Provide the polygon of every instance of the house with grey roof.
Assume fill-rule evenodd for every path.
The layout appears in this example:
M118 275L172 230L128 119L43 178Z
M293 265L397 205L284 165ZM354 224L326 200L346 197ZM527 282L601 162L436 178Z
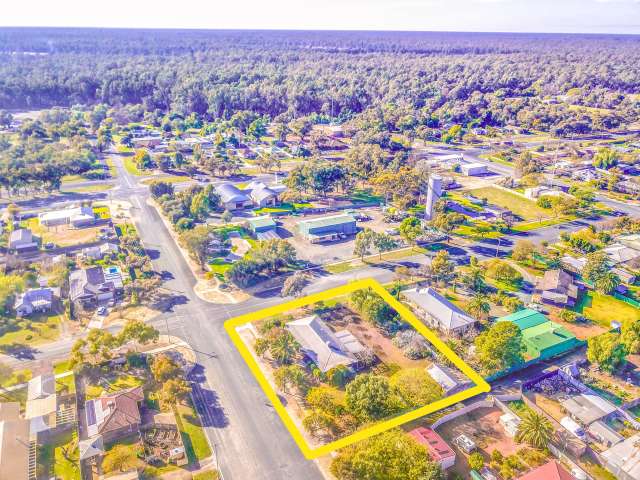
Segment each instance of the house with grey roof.
M300 345L305 355L316 364L322 372L326 372L337 366L342 365L355 368L358 361L356 354L365 349L350 333L346 334L342 331L334 333L317 315L314 315L286 323L286 327Z
M9 234L8 245L9 250L13 250L17 253L21 253L38 249L38 245L35 241L32 234L31 230L27 229L18 229L14 230Z
M51 310L54 302L55 296L59 295L59 291L55 291L51 288L46 287L44 288L36 288L30 289L17 296L14 306L14 309L18 317L25 317L37 312L43 313Z
M108 242L104 243L96 246L88 247L82 249L81 256L88 259L98 260L103 259L105 255L117 254L119 251L118 245Z
M535 293L539 295L544 303L560 306L573 307L576 303L579 293L578 285L574 283L573 277L568 273L560 269L546 271L543 278L539 279L536 285Z
M615 405L594 393L580 393L560 402L562 406L572 418L587 427L599 420L603 420L618 411Z
M640 434L636 434L616 444L611 447L600 454L605 462L604 466L619 480L640 480Z
M76 270L72 271L69 276L69 297L72 302L94 303L113 300L118 290L122 288L122 279L120 270L116 267L109 267L103 268L99 266L95 266L89 268Z
M449 395L463 390L469 386L470 382L456 371L448 367L434 363L432 366L427 369L427 372L431 377L442 389L445 395Z
M215 188L221 199L221 202L225 209L230 211L248 208L253 205L251 198L242 190L230 183L225 183L216 186Z
M220 196L224 208L228 210L236 210L248 208L254 206L260 208L277 205L279 202L279 195L287 190L285 185L267 185L262 182L255 181L250 183L242 189L237 186L230 183L221 184L215 187L217 192Z
M96 223L96 219L91 206L81 206L79 207L73 207L45 212L38 215L39 221L41 225L49 227L63 225L70 225L75 228L85 227Z
M439 329L449 334L462 334L471 328L476 324L476 320L441 295L431 287L425 288L414 288L402 292L403 296L412 306L421 320L429 326Z

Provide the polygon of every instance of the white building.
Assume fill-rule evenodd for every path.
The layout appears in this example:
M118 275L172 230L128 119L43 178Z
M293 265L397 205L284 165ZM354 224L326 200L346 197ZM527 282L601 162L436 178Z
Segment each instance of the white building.
M605 467L616 476L619 480L640 480L640 434L635 434L605 451L601 455L605 462Z
M419 317L428 325L439 329L450 334L461 334L474 326L477 321L465 312L450 302L429 286L426 288L416 288L408 290L402 292L403 296L411 303Z
M477 176L482 175L488 173L488 169L486 165L481 163L466 163L460 165L460 169L463 174L467 176Z
M95 216L91 207L76 207L40 213L38 217L41 225L49 227L68 224L76 228L84 227L95 223Z
M461 378L462 375L450 368L435 363L427 369L427 372L431 377L442 389L445 395L449 395L462 390L469 385L469 381Z
M13 231L9 234L8 245L9 250L13 250L19 253L31 250L37 249L38 245L34 240L31 230L27 229L18 229Z
M14 309L18 317L25 317L37 312L47 312L51 310L55 295L54 289L49 288L33 288L17 296L14 306Z

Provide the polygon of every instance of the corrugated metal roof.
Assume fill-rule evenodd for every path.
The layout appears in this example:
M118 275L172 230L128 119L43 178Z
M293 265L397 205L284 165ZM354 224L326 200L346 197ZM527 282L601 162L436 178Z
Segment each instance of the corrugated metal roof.
M329 226L340 225L348 223L355 223L356 221L352 215L348 214L337 214L339 215L334 215L305 220L298 222L298 226L308 229L311 228L325 227Z

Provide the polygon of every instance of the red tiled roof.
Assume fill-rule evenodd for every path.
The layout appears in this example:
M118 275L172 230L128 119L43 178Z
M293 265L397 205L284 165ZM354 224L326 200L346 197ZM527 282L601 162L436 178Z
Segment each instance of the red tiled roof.
M433 430L423 427L419 427L409 432L409 435L413 436L417 442L426 447L432 459L438 462L450 457L455 456L455 453L451 447Z
M517 480L576 480L562 465L560 465L557 461L553 460L537 468L518 478Z
M104 434L131 425L140 424L141 420L138 403L144 399L142 387L135 387L135 388L119 392L114 395L106 397L102 397L97 400L101 402L103 410L111 409L111 413L104 420L99 427L99 433Z

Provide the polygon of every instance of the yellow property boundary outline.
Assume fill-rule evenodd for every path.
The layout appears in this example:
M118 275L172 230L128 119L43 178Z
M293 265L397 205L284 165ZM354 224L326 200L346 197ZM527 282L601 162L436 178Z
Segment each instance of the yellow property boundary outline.
M479 394L490 391L490 385L458 356L414 315L411 310L398 301L376 280L371 278L360 280L335 288L227 320L224 327L277 412L302 452L307 459L313 459L370 437L442 409ZM393 418L383 421L342 438L312 449L280 400L276 392L265 376L257 362L237 331L237 327L302 307L354 292L365 288L371 288L396 310L401 317L421 334L476 385L470 388Z

